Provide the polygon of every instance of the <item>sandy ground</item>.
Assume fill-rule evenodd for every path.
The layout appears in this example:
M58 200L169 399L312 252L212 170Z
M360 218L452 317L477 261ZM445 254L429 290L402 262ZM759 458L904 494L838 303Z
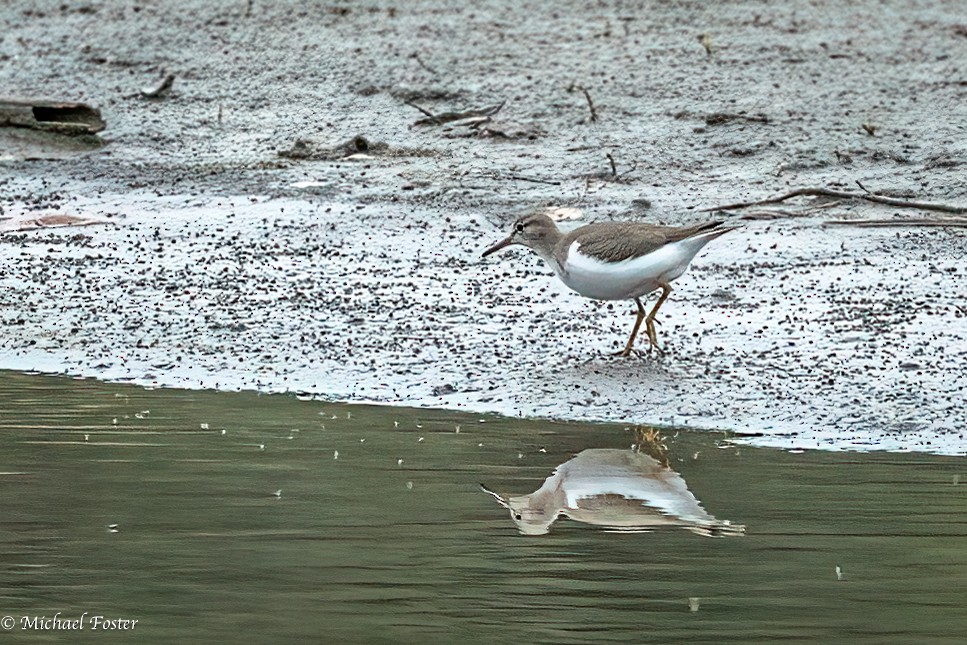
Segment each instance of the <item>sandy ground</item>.
M614 359L633 322L634 305L591 302L569 292L536 257L522 249L481 260L479 251L501 238L517 213L547 205L580 208L586 221L625 219L684 224L714 216L699 209L817 185L956 204L967 204L967 19L959 2L668 3L408 3L253 3L13 2L0 7L0 94L83 100L103 109L106 147L88 154L40 154L58 159L24 161L21 147L0 155L0 367L49 371L160 385L300 392L324 397L553 417L734 429L768 445L967 453L966 229L826 226L829 219L919 217L925 213L854 202L797 202L759 210L778 218L755 221L707 246L661 311L664 355ZM435 113L505 103L492 121L474 130L463 124L413 126L422 115L407 100ZM56 213L110 223L16 232L21 223ZM136 96L168 71L176 74L174 91L161 101ZM341 144L365 136L368 159L344 160L361 147Z

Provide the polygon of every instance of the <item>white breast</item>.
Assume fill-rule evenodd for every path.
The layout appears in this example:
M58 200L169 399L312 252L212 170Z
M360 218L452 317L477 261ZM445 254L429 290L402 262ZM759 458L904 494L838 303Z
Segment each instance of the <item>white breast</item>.
M606 262L580 253L580 244L577 240L570 246L564 266L559 269L559 276L566 285L583 296L601 300L624 300L642 296L660 287L662 283L669 283L683 274L692 259L711 237L697 236L666 245L646 255L617 262Z

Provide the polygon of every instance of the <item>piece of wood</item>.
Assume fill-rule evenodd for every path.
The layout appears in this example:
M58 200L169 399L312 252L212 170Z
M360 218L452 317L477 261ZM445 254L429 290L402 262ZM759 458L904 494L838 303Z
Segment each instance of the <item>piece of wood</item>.
M417 120L413 125L441 125L464 119L474 119L484 117L488 118L494 115L502 109L506 101L501 102L500 104L479 108L470 109L459 112L446 112L438 114L434 114L423 108L413 103L404 101L404 103L418 110L427 116L427 118Z
M847 200L863 200L875 203L904 208L911 208L956 214L962 214L967 213L967 206L960 206L936 203L906 200L879 195L872 193L854 193L846 191L812 187L797 189L773 198L748 202L743 202L701 209L700 212L704 212L720 210L736 210L751 207L779 203L798 196L811 196L828 197Z
M28 128L71 135L92 134L102 131L106 126L99 110L82 103L66 101L34 100L0 98L0 126L8 126Z
M520 175L505 175L501 176L495 176L494 179L507 180L520 181L543 184L554 185L561 185L561 181L550 180L528 177Z
M593 123L597 121L597 113L595 107L588 89L584 87L580 87L586 99L590 113L590 119Z
M957 218L931 218L909 219L869 219L847 220L829 220L823 223L827 225L853 226L860 227L944 227L967 228L967 218L955 217Z
M616 178L617 176L616 164L613 157L610 153L606 153L606 156L610 163L611 169L612 178Z

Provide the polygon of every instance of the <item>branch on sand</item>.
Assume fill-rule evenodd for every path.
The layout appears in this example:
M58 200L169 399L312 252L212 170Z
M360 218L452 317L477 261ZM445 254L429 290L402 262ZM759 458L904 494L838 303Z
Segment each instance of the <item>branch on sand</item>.
M703 212L722 210L736 210L745 208L779 203L795 197L803 196L826 197L844 200L862 200L878 204L954 214L967 214L967 206L961 206L937 203L905 200L867 192L859 193L815 187L797 189L774 198L748 202L742 202L702 209Z
M827 220L823 225L834 225L853 226L870 228L873 227L944 227L967 228L967 218L963 217L952 217L948 218L882 219L840 220Z
M428 118L416 120L413 125L441 125L463 120L472 120L476 121L487 120L501 110L506 101L496 105L479 108L470 109L459 112L446 112L438 114L434 114L426 109L409 101L404 101L405 104L418 110Z

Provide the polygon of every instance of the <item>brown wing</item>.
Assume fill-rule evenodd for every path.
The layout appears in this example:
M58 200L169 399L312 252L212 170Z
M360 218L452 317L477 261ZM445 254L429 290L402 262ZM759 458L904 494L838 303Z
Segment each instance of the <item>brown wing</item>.
M720 226L724 222L714 221L697 225L684 227L674 227L628 222L613 222L589 224L572 231L563 237L555 250L557 255L561 256L561 261L575 239L580 238L581 254L606 261L617 262L649 253L658 249L667 244L685 239Z

